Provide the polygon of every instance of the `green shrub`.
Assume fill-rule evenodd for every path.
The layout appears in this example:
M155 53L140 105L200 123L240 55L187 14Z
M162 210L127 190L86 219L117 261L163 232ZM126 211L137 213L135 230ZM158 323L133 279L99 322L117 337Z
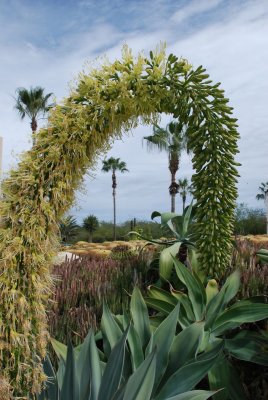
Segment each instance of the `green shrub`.
M237 206L235 214L234 233L236 235L246 235L250 234L254 235L261 234L266 234L266 221L265 210L258 208L250 208L243 203L242 203Z
M140 293L137 288L132 295L130 315L125 314L119 317L114 317L105 305L102 320L101 335L103 342L103 350L97 349L96 340L91 330L82 345L74 349L69 342L68 347L53 340L53 345L59 358L59 367L56 375L48 358L45 362L45 370L50 378L46 390L36 399L41 400L82 400L86 399L95 400L186 400L195 399L204 400L212 396L215 392L196 391L190 392L202 379L221 356L222 345L217 343L208 350L199 352L199 345L203 332L203 323L196 323L177 334L176 329L180 306L175 307L168 317L153 331L150 325L148 311Z
M218 361L208 375L211 388L215 389L226 386L226 392L216 394L215 399L223 400L227 399L236 400L245 399L246 395L237 373L230 361L232 357L245 361L268 366L267 334L257 333L246 329L238 330L242 324L268 319L268 305L264 296L254 297L231 303L239 291L240 282L239 273L235 272L229 276L219 292L216 280L210 280L205 288L195 272L191 272L182 264L178 260L174 259L175 270L179 279L185 287L185 291L176 290L170 285L170 291L166 291L160 288L151 286L148 291L148 296L146 300L146 304L159 312L156 324L168 315L179 302L181 306L178 321L183 330L187 328L198 321L204 321L204 333L201 344L201 349L205 349L213 343L217 342L223 344L225 357Z
M135 222L135 230L143 233L143 235L149 238L158 238L162 235L161 231L160 224L154 222L141 220ZM95 232L93 232L93 242L100 243L106 241L113 241L113 223L111 222L101 221L99 226ZM131 239L126 235L133 229L133 223L130 221L126 221L117 225L117 240L122 240L126 241ZM88 241L88 235L87 231L83 228L78 226L76 236L71 238L70 243L74 243L80 241Z

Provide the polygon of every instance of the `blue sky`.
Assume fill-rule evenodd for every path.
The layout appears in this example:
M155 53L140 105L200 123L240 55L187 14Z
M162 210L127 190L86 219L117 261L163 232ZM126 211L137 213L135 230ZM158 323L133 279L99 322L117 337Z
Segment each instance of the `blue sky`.
M268 63L268 0L199 0L110 1L102 0L60 1L0 0L0 99L1 103L0 118L0 135L4 137L4 174L16 164L20 153L27 150L31 144L29 124L27 120L21 122L14 109L14 94L17 87L43 86L47 92L53 92L58 103L68 94L69 86L86 64L106 56L112 60L120 56L122 45L127 42L135 54L140 51L147 53L158 45L160 41L167 43L167 53L172 52L187 59L195 66L204 65L213 80L222 84L238 119L241 138L239 143L240 151L237 160L241 163L239 185L239 202L244 202L251 206L263 206L255 201L255 196L260 182L268 181L268 115L267 111L268 97L267 67ZM166 153L148 153L142 142L142 137L152 132L152 126L140 126L120 142L116 142L108 155L122 158L127 163L130 173L118 176L118 220L129 218L148 218L153 210L167 211L171 205L168 193L169 178ZM80 219L92 213L108 221L112 216L111 177L100 172L100 163L85 178L84 191L77 193L77 206L70 211ZM191 162L187 154L182 154L178 178L191 176ZM163 126L171 119L165 115L162 121ZM181 211L181 200L177 198L177 210ZM40 126L46 122L39 120Z

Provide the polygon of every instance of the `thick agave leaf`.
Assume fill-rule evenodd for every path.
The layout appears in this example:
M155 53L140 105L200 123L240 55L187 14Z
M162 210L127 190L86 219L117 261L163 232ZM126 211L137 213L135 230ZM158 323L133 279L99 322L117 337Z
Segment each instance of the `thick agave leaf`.
M183 217L181 216L177 216L172 218L166 224L172 233L176 238L181 240L183 237L183 229L182 231Z
M179 311L179 303L177 305L167 318L161 323L154 333L148 346L147 351L146 349L147 355L151 350L151 349L156 347L157 351L156 364L156 373L155 380L156 386L159 384L160 380L164 374L168 364L169 354L170 349L175 335Z
M225 362L224 358L222 359L217 361L213 367L212 367L208 373L208 377L210 386L210 389L216 389L220 386L225 388L222 392L221 392L214 396L213 400L226 400L229 398L227 389L226 388L229 384L228 381L230 379L228 366Z
M165 316L163 315L158 314L158 315L151 316L150 319L150 325L152 333L154 333L158 326L162 323L165 318Z
M167 316L171 313L174 308L174 304L180 303L180 309L179 313L178 322L183 329L189 326L195 319L193 312L191 303L188 297L185 293L174 291L172 288L170 294L162 289L156 288L157 290L153 290L153 297L151 297L151 290L156 287L150 286L148 292L149 297L145 298L146 304L150 307L160 312L163 316ZM151 317L151 325L157 326L159 325L158 320L156 324L153 322ZM159 289L158 293L160 294L161 299L157 299L157 291ZM170 298L174 296L174 299Z
M181 242L177 242L172 245L162 250L160 254L159 263L159 273L161 278L166 281L169 281L170 279L174 264L173 259L179 251L181 244Z
M147 357L139 367L130 378L127 383L125 392L123 400L150 400L155 380L156 360L156 356L155 351L150 354Z
M79 387L76 374L76 367L74 353L73 348L71 343L69 341L67 349L67 356L66 360L65 371L62 387L60 393L60 400L72 400L77 398L78 400L79 396Z
M222 347L223 347L222 343L214 345L209 351L202 354L189 362L178 370L169 378L156 397L156 400L165 400L169 398L193 389L198 382L205 376L215 363L221 354Z
M134 324L130 322L129 316L124 313L123 318L123 325L124 329L127 329L129 325L129 332L127 340L129 346L131 361L132 366L132 370L135 371L144 360L144 355L140 338L133 325Z
M46 387L41 393L36 395L37 400L58 400L59 398L59 389L56 375L50 360L48 356L47 356L44 361L43 366L44 372L48 378L46 383Z
M192 216L193 201L192 201L189 207L187 207L186 211L183 217L182 235L184 237L186 236L188 231L189 225L191 223L193 215Z
M168 381L169 377L190 360L196 356L204 331L204 323L199 322L191 325L182 331L175 337L170 350L168 366L164 376L163 381Z
M148 287L148 289L147 293L148 297L156 299L167 302L168 303L174 308L177 304L178 302L171 293L167 292L167 291L160 288L152 285Z
M206 302L206 294L203 286L199 279L196 279L184 265L174 258L174 262L177 275L181 282L185 284L188 290L188 296L191 301L194 313L197 321L203 320Z
M263 263L268 263L268 250L266 249L260 249L256 254L260 259Z
M266 249L262 249L258 250L256 254L259 255L267 255L268 257L268 250Z
M124 367L126 346L126 341L128 333L128 330L126 330L112 350L105 369L99 391L98 400L111 400L119 388L121 383L122 383Z
M64 360L66 360L67 354L67 346L64 344L60 342L53 338L51 338L51 343L54 350L59 359L62 358Z
M225 339L225 348L230 354L236 358L246 361L254 362L261 365L268 366L268 346L267 348L268 339L267 335L261 334L255 332L243 330L236 335L231 339Z
M167 212L161 213L157 211L154 211L151 215L151 219L153 220L154 218L159 217L161 218L161 227L164 228L167 224L167 222L171 219L175 217L180 217L180 215L173 212Z
M180 310L184 309L185 310L185 314L187 318L187 320L183 322L185 326L188 326L190 323L195 321L195 316L193 310L193 308L188 296L184 293L179 291L177 291L172 288L171 289L171 294L180 302L181 306L182 306ZM184 328L183 324L182 327Z
M239 326L243 323L253 322L261 320L268 318L268 304L264 304L265 298L261 297L257 297L239 301L234 304L220 315L215 321L212 327L212 331L215 336L218 336L231 329L237 328Z
M206 276L205 272L200 268L200 263L198 258L198 254L195 248L189 247L188 250L188 260L190 264L192 270L197 274L202 282L205 282L207 277Z
M206 400L213 396L217 392L213 391L207 391L199 390L195 390L193 391L187 392L180 394L176 396L167 398L166 400Z
M101 369L99 356L95 341L93 332L90 329L90 331L86 338L82 344L76 363L77 367L77 374L79 383L80 391L80 400L97 400L100 385L101 381Z
M208 304L206 310L206 322L205 329L209 329L212 325L215 320L219 315L225 308L232 298L234 298L237 293L239 289L240 283L240 275L238 271L233 272L227 279L225 283L219 293L214 296Z
M167 316L174 310L174 305L172 305L164 301L152 298L146 297L148 298L145 298L146 305L162 313Z
M213 400L244 400L247 398L246 394L244 390L238 374L236 370L228 360L224 357L216 362L212 367L208 373L208 377L210 386L210 389L215 390L224 387L224 390L218 393L213 396Z
M107 340L109 344L110 349L111 351L122 336L122 331L119 326L106 304L104 303L103 309L103 313L101 321L101 330L102 328L103 335Z
M130 310L135 330L139 336L143 349L147 346L151 336L149 316L147 307L139 289L135 287L131 297Z
M65 372L65 365L66 361L64 361L62 357L60 357L58 369L57 374L57 379L58 385L61 391L63 384Z

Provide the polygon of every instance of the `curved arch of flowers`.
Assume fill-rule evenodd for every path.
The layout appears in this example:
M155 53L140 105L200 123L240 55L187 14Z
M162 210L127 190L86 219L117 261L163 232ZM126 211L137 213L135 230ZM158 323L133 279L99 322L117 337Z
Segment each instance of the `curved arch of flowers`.
M194 68L185 60L172 55L166 56L163 50L156 51L147 58L141 53L135 60L126 46L121 59L79 76L76 87L62 103L51 111L47 128L38 132L35 146L23 155L17 169L12 171L2 184L3 199L1 203L0 280L0 341L1 373L22 393L28 390L37 391L44 378L41 366L41 359L45 353L47 338L45 307L51 285L50 266L51 258L58 249L58 221L73 203L75 191L79 186L87 169L93 166L98 156L109 149L114 139L139 124L156 122L160 113L169 113L188 129L195 173L193 177L194 193L197 204L197 244L200 254L200 261L207 273L215 275L223 271L230 259L233 218L236 196L236 182L237 172L234 157L237 152L237 126L228 102L218 84L212 84L203 67Z

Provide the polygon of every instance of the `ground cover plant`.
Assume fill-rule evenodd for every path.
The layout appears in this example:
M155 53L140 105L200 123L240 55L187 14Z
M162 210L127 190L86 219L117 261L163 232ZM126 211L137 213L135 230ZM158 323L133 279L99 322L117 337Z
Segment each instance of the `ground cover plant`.
M122 59L89 72L80 74L76 86L65 100L50 111L47 126L35 135L36 140L32 149L23 155L17 169L11 171L2 184L3 196L0 207L1 226L0 261L0 310L2 323L0 327L1 351L1 372L20 396L30 391L37 392L44 379L41 360L45 355L48 335L46 320L46 304L51 283L50 266L52 258L58 250L58 223L73 203L75 190L79 187L86 171L93 166L99 155L108 150L113 140L120 137L124 131L128 131L139 123L156 123L160 113L172 114L187 130L189 147L193 154L193 192L197 205L196 221L197 243L202 267L210 274L225 270L231 255L231 235L233 228L235 202L237 194L236 185L237 172L235 159L238 135L236 121L232 116L232 109L218 84L212 84L206 71L202 66L194 68L185 60L172 55L166 56L163 48L145 57L142 53L135 60L128 48L124 47Z
M108 258L102 253L109 250L91 250L88 255L83 255L76 259L67 260L63 263L54 266L52 273L55 278L54 287L47 310L49 331L52 337L60 341L67 343L68 337L71 338L74 344L79 344L86 336L91 327L94 331L99 327L102 313L103 301L106 301L109 307L113 313L118 314L129 308L130 294L136 284L143 292L149 282L150 276L149 267L152 254L150 250L141 251L140 249L136 250L127 245L116 244L111 251ZM98 251L101 253L98 257Z

